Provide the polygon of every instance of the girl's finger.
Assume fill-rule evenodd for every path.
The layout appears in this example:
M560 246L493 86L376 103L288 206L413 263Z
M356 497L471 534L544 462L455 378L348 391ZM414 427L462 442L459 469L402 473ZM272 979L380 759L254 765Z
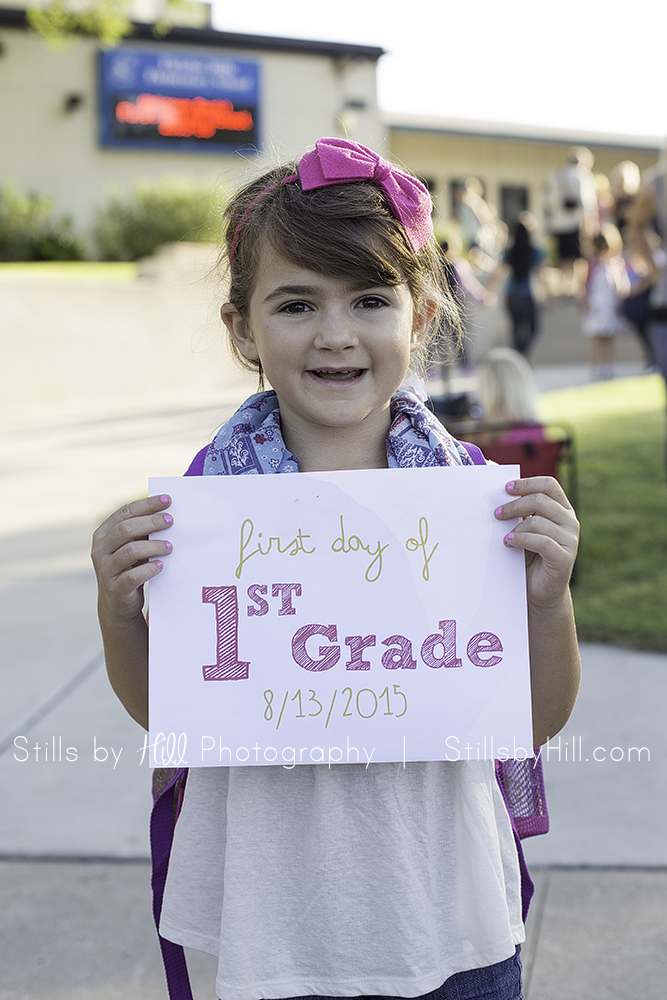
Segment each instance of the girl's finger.
M94 563L114 553L130 542L147 539L149 534L169 528L173 523L173 516L167 512L147 515L137 515L119 520L109 525L105 532L100 527L93 537L92 559Z
M104 570L105 577L111 582L124 573L139 565L143 564L152 559L160 559L166 557L172 550L172 544L167 540L149 540L141 539L130 542L114 552L106 559Z
M537 515L526 518L522 521L506 535L504 540L506 544L514 544L530 548L535 536L546 537L550 538L566 551L576 550L577 540L577 534L568 526L559 525Z
M160 496L153 496L133 501L119 508L104 521L95 532L93 537L106 535L116 525L130 519L138 517L149 516L165 510L171 505L171 498L165 494Z
M146 539L149 534L167 529L173 525L174 520L170 512L158 513L147 516L136 516L119 522L110 529L107 536L112 542L118 542L116 548L136 539Z
M514 518L526 518L539 515L555 524L566 526L578 524L574 510L569 506L565 506L552 496L541 493L534 493L520 496L497 508L494 512L495 517L500 520Z
M131 599L142 586L160 573L165 566L161 558L143 562L126 570L115 578L109 586L109 592L115 601L121 602Z
M509 547L523 548L527 552L541 557L543 563L554 568L564 567L573 562L575 551L568 546L561 545L558 540L547 534L541 534L537 532L518 534L510 531L503 541Z
M521 496L537 494L543 494L551 497L567 509L573 509L561 485L555 478L547 476L537 476L528 478L514 480L507 483L505 489L511 496Z

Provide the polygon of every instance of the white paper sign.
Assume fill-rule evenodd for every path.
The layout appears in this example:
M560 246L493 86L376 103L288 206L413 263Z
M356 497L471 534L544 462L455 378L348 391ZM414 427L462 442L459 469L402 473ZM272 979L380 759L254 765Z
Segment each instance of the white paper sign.
M171 494L174 526L158 535L174 544L163 571L150 585L150 739L153 765L212 766L394 761L480 759L532 755L524 552L505 548L502 539L512 525L494 518L493 509L508 499L503 486L518 468L488 466L254 476L151 479L150 494Z

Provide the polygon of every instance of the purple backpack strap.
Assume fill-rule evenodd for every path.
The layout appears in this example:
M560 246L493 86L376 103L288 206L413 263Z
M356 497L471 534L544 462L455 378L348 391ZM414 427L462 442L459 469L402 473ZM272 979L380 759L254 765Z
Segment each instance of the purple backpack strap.
M159 933L160 919L168 868L176 821L180 810L187 777L187 769L155 769L153 779L154 804L151 817L150 834L152 869L153 913L161 949L170 1000L193 1000L183 947L164 938Z
M462 441L458 442L464 447L473 461L473 464L478 465L486 465L487 462L481 450L475 445L469 442Z
M153 777L153 794L154 802L150 825L150 837L152 868L153 911L165 972L170 1000L193 1000L184 950L182 946L169 941L160 935L159 928L165 887L175 827L182 803L187 777L187 769L155 769ZM186 471L185 476L201 476L208 445L199 451Z
M204 463L207 451L209 446L207 445L197 453L184 475L187 476L203 476Z
M531 901L534 894L534 884L530 876L525 859L520 837L515 827L513 818L510 812L510 818L512 822L513 832L519 865L521 886L522 916L523 923L525 924L527 917Z

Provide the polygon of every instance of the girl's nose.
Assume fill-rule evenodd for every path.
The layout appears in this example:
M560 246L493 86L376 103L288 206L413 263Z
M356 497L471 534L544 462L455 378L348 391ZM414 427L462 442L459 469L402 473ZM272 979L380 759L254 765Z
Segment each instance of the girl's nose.
M314 341L315 348L326 350L341 351L358 345L358 339L354 331L352 322L347 315L336 312L330 312L320 314Z

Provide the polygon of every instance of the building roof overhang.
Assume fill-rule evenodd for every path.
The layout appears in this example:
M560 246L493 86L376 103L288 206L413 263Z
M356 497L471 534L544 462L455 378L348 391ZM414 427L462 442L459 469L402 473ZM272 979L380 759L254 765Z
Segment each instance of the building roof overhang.
M155 35L153 24L133 22L133 33L121 40L121 44L138 40L160 45L194 45L225 49L297 53L308 55L318 55L339 60L362 60L376 62L386 51L379 47L346 43L223 32L210 28L195 28L175 26L164 36ZM0 27L28 28L25 9L0 7Z
M484 140L509 140L519 142L564 145L583 145L593 148L609 147L650 152L659 152L665 147L665 141L653 136L639 136L597 132L510 123L480 121L465 119L445 118L386 112L382 114L384 123L390 130L420 132L463 137Z

